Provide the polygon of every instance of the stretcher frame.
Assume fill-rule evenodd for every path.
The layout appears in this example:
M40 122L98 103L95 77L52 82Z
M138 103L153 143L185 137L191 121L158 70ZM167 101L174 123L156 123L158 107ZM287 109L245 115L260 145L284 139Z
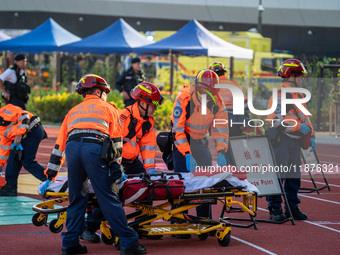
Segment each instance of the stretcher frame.
M164 235L183 235L192 234L197 235L199 239L204 240L208 238L210 232L216 231L215 236L221 246L228 246L231 238L231 223L222 218L217 221L207 218L190 215L186 212L203 204L215 204L219 201L226 207L231 207L235 205L241 206L238 212L248 212L252 217L256 217L257 201L256 193L241 191L236 188L227 190L211 189L204 189L197 192L185 193L180 197L175 199L170 199L154 206L144 204L150 201L135 202L125 205L126 207L135 208L137 211L127 214L127 219L130 220L129 227L133 228L138 233L140 237L155 237L151 239L156 239L160 238ZM114 244L118 250L120 247L119 241L110 230L107 222L102 222L100 229L103 232L102 239L106 244ZM159 220L168 221L168 224L157 224L151 225L151 223ZM243 197L243 202L233 200L233 197ZM179 207L168 210L165 208L180 204Z
M129 227L133 228L140 236L153 237L157 239L165 235L174 235L193 234L197 235L199 239L204 240L208 238L209 232L216 231L215 236L221 246L228 246L231 239L231 223L221 217L218 221L207 218L190 215L186 213L189 209L195 208L203 204L216 204L218 201L222 203L224 207L230 208L234 205L240 206L239 212L248 212L252 217L256 217L257 201L256 193L240 191L239 188L220 188L202 189L197 192L185 193L178 198L160 201L160 204L152 206L144 204L145 201L132 203L124 206L134 208L138 211L127 214L127 218L130 222ZM56 206L69 201L68 193L47 192L46 197L53 197L53 199L36 204L31 208L37 213L32 216L32 223L37 226L47 226L52 233L59 233L63 228L63 224L66 220L67 206L56 207ZM115 237L107 222L103 221L99 227L102 233L101 237L104 243L110 245L114 244L118 250L120 248L119 239ZM50 223L46 223L49 214L57 214L57 219L53 219ZM161 219L170 223L168 224L157 224L151 225L151 223ZM180 204L179 207L168 210L165 208ZM242 197L242 202L234 200L233 197Z

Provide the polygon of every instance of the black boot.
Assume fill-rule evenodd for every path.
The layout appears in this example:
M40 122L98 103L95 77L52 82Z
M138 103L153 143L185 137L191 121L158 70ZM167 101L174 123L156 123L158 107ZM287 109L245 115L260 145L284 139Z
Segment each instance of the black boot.
M17 196L17 186L15 185L11 185L7 183L6 182L5 186L3 186L0 190L0 196Z
M85 245L82 245L78 244L77 246L69 247L62 247L62 253L60 254L65 255L82 254L86 254L87 253L87 249Z
M307 215L303 213L302 213L299 207L294 207L296 208L291 208L292 215L295 220L307 220ZM285 215L288 219L290 216L287 210L285 211Z
M130 247L124 248L122 246L121 250L120 255L137 255L146 254L147 252L147 251L146 247L140 244Z
M284 215L281 207L269 207L268 210L269 208L270 219L274 220L275 221L281 221L285 219L285 216Z
M99 243L100 241L100 235L95 232L92 232L86 229L85 229L83 233L79 236L80 238L80 239L88 241L95 243Z

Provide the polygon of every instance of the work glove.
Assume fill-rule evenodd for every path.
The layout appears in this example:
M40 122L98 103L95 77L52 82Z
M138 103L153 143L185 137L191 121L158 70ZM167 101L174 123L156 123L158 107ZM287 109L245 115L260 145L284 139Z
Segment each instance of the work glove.
M157 174L157 170L156 172L155 168L148 168L147 171L147 173L152 174Z
M312 147L310 151L311 152L313 152L315 150L316 146L315 138L316 137L312 136L310 142L311 140L311 147Z
M300 132L301 132L305 135L309 133L311 131L310 128L305 124L307 123L302 123L300 127Z
M122 173L122 175L120 179L118 180L117 184L121 184L123 182L127 179L127 175L124 173Z
M23 150L23 148L21 144L21 143L18 145L17 145L13 142L11 146L14 150Z
M227 165L227 161L224 153L218 153L217 160L217 162L218 166L223 167L221 166L225 166Z
M193 154L189 154L185 156L186 160L186 167L189 172L191 172L195 171L197 164L197 163L193 156L191 155Z
M41 187L39 192L41 195L45 195L45 194L47 190L49 185L53 183L55 181L52 181L48 179L49 180L46 180L44 185Z

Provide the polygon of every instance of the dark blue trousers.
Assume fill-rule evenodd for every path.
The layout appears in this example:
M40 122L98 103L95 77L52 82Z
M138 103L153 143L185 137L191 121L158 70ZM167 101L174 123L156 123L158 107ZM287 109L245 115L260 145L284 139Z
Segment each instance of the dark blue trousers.
M190 139L190 146L191 152L196 161L199 166L212 166L212 156L209 148L209 144L208 140L205 136L203 139L197 140ZM186 161L185 157L179 152L174 145L173 156L174 168L174 172L188 172L186 166ZM207 217L212 218L211 209L211 204L205 204L195 208L198 216L203 217Z
M62 247L71 247L79 244L79 236L84 230L84 221L88 198L88 179L89 177L100 207L114 234L120 239L121 247L130 247L138 244L138 237L134 230L128 227L125 212L122 206L117 193L113 191L112 186L114 182L118 177L119 165L115 164L111 168L101 157L102 144L88 143L73 141L69 141L66 145L65 151L68 170L69 192L70 203L67 212L66 226L68 231L62 233L63 242Z
M295 139L290 138L286 135L282 135L278 148L274 148L274 152L276 160L277 166L285 166L291 169L289 173L281 172L281 176L288 201L290 208L292 209L296 208L301 201L298 196L298 192L300 188L301 178L301 173L300 169L301 163L301 148L300 141ZM282 199L280 195L275 196L267 196L266 199L268 203L268 206L275 207L281 207Z
M35 160L39 145L41 141L44 137L45 133L42 125L39 125L30 131L24 140L23 138L21 144L23 148L21 161L15 160L15 151L13 150L11 151L6 168L5 177L8 184L17 186L18 178L22 166L35 177L41 181L46 181L47 179L44 173L45 168L43 167Z
M94 208L91 213L88 214L85 220L85 228L90 231L92 232L96 232L100 227L101 221L105 221L105 218L100 208ZM135 160L130 163L122 163L123 166L126 174L135 174L146 173L146 171L144 167L142 162L137 158ZM145 202L146 205L152 205L152 202L148 203L149 202Z

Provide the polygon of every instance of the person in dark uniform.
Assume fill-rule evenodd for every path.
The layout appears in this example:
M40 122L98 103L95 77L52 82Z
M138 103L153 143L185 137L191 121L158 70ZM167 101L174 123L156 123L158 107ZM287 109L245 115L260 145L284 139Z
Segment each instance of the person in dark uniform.
M116 82L116 87L121 93L122 94L125 106L126 107L134 104L135 100L131 97L130 93L132 89L136 87L137 85L138 84L146 80L144 73L141 70L141 62L140 58L136 57L131 60L131 67L120 76Z
M24 110L27 110L25 105L28 101L30 92L30 88L27 84L27 73L25 69L27 62L26 56L21 54L17 54L14 59L15 63L3 73L0 76L0 89L2 92L2 96L5 100L6 103L10 103L16 106L20 107Z

